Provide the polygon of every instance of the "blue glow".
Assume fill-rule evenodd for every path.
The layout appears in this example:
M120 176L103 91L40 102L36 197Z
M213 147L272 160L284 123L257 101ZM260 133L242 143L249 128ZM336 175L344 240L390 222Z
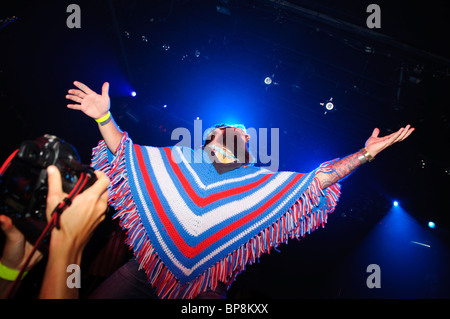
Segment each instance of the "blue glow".
M431 221L429 222L428 223L428 227L433 229L434 227L435 229L435 223Z
M134 97L138 94L134 91L132 91L131 94L132 97Z
M399 206L399 202L398 201L394 201L393 204L395 207Z
M418 222L400 206L392 208L384 217L367 235L351 257L351 264L342 267L348 274L348 278L352 278L357 271L361 269L362 265L366 266L372 263L378 264L381 268L381 289L367 289L366 285L360 284L361 280L365 280L368 276L362 276L354 283L358 296L372 298L382 296L386 298L424 298L431 293L424 288L427 284L415 278L424 278L430 269L437 269L439 265L447 254L447 248L430 232L426 231L425 225Z

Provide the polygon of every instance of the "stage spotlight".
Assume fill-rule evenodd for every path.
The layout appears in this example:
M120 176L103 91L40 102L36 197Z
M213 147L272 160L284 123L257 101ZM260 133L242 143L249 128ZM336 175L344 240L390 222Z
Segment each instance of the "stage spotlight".
M428 222L428 227L433 229L434 227L435 229L435 223L431 221Z
M132 97L135 97L137 95L135 91L132 91L131 94Z
M328 114L326 113L334 111L336 110L333 100L333 97L330 97L329 99L324 102L320 103L319 104L324 107L325 111L324 114Z
M398 201L394 201L393 204L395 207L399 206L399 202Z
M264 83L267 85L268 85L272 84L272 78L271 77L267 77L264 79Z
M165 104L164 103L163 108L167 108L167 104Z

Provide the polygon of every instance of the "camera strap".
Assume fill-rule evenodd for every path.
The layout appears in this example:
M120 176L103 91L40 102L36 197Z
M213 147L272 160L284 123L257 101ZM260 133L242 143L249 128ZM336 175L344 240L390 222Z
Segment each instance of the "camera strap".
M56 214L56 218L54 227L55 227L60 230L60 217L63 211L72 204L72 200L83 190L89 178L87 174L83 172L82 172L78 181L74 188L72 190L67 197L58 204L53 211L51 215L53 217L54 214Z
M0 168L0 175L3 175L7 168L9 167L10 163L16 154L18 153L19 149L17 149L12 153L11 153L7 159L5 161Z

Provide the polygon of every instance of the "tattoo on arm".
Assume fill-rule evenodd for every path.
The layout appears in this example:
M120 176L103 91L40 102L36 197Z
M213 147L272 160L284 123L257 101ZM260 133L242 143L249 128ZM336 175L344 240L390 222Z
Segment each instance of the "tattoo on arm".
M317 176L323 189L328 187L352 173L357 168L362 165L361 161L357 158L361 155L360 151L350 155L336 162L327 166L333 170L330 172L321 172L317 173L316 178Z

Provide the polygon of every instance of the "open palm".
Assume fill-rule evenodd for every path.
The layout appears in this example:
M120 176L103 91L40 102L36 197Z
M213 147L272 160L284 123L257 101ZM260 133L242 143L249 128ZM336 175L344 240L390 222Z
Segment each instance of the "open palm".
M107 114L109 110L110 106L110 99L108 94L109 88L109 83L105 82L102 87L102 95L98 94L81 82L75 81L74 85L80 89L70 89L67 94L65 98L76 102L80 104L68 104L67 107L76 110L80 110L90 117L96 119L100 118Z
M366 150L373 156L375 156L383 150L395 143L400 142L406 139L415 129L408 125L407 126L398 130L398 131L391 134L383 137L379 137L380 130L377 128L374 129L372 134L366 142L365 145Z

